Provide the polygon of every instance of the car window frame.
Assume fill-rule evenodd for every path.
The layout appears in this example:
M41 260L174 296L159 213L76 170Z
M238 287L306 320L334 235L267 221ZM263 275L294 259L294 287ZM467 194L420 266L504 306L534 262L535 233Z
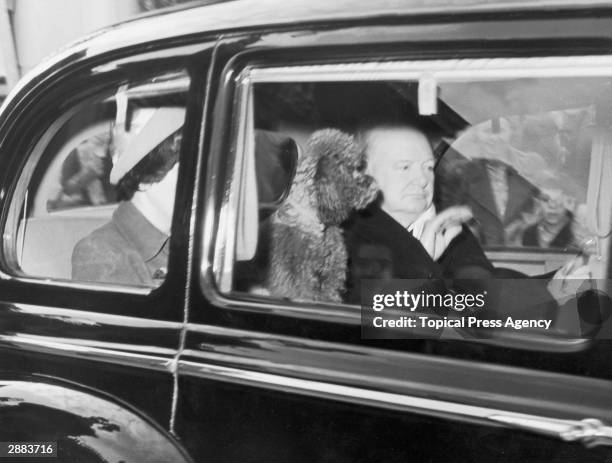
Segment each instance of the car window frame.
M130 61L151 55L150 51L143 53L133 51L129 58L114 59L105 64L94 63L88 67L93 71L90 78L96 79L96 84L81 90L77 95L78 101L72 101L69 107L56 119L39 127L32 135L36 135L36 141L27 148L25 159L15 170L16 175L12 185L12 191L7 196L8 212L1 224L4 241L3 246L3 273L9 279L19 283L87 291L88 293L120 294L131 297L154 299L171 292L168 281L170 273L158 287L151 287L100 282L91 282L34 275L30 275L21 270L17 258L18 246L18 231L21 207L15 207L15 200L23 202L33 174L50 141L61 129L64 124L85 105L93 101L100 101L100 96L106 92L115 93L121 84L127 81L136 81L178 71L182 71L189 80L185 90L187 98L184 128L190 124L190 100L199 85L207 79L206 68L201 69L193 64L201 61L196 54L185 55L180 52L183 47L161 49L166 54L173 49L177 51L176 57L168 57L150 67L146 66L141 69L135 69L128 73L117 69L113 63ZM182 142L179 158L185 163L195 161L196 152L187 155L187 144ZM61 80L57 85L66 86L66 80ZM175 228L176 213L171 221ZM177 187L175 206L179 200ZM20 140L25 136L19 135Z

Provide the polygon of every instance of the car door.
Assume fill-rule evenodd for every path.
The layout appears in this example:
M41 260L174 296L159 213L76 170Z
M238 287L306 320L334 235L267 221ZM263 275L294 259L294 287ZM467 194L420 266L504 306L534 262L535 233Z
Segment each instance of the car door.
M458 133L485 120L537 112L527 109L512 113L503 107L515 102L540 104L537 88L528 90L520 85L538 74L549 91L562 76L596 93L596 78L608 78L609 68L591 74L588 63L607 63L606 50L593 43L581 49L567 33L609 40L605 19L596 19L598 12L585 11L586 21L553 14L520 14L504 10L488 16L462 14L385 19L299 27L242 36L219 45L220 85L210 91L215 103L207 120L205 186L200 193L198 207L216 214L203 213L195 234L202 239L195 247L194 279L201 281L190 288L189 325L179 363L181 393L176 428L192 450L209 458L236 461L604 461L610 457L609 440L612 406L610 399L609 340L584 335L574 322L559 322L557 335L508 331L482 338L433 335L425 330L411 336L364 336L360 308L346 303L297 299L270 293L267 276L271 263L258 261L259 246L270 242L263 222L282 205L292 180L291 156L273 142L258 150L258 134L263 131L292 139L302 153L310 148L308 138L315 129L334 127L349 132L359 125L358 116L382 110L389 97L417 118L426 117L444 132L437 140L454 146ZM484 247L490 258L535 274L560 257L549 251ZM598 278L607 279L607 227L599 241ZM260 159L285 156L287 166L267 170ZM263 188L280 181L270 200L253 203L253 197L264 197ZM484 89L494 96L509 89L516 100L485 98ZM394 250L378 254L384 269ZM540 113L568 108L543 105ZM576 97L575 109L585 102L574 92L568 98Z
M168 432L173 414L174 364L182 329L191 202L204 89L210 60L210 42L199 39L196 43L166 44L117 51L111 48L103 58L86 59L88 44L61 65L23 86L5 108L2 132L2 168L3 244L0 307L1 377L6 405L1 412L4 441L49 441L58 444L60 461L97 461L95 455L137 461L189 461L188 455ZM139 282L127 274L123 280L107 279L105 273L75 273L73 250L87 237L116 220L116 209L130 201L122 201L109 177L119 145L118 127L122 127L132 150L138 145L156 148L148 138L157 135L137 130L140 119L169 112L167 108L181 114L182 141L173 147L179 160L178 187L170 196L171 205L176 204L168 246L169 260L156 271L153 284ZM156 130L169 130L163 117ZM80 262L86 267L96 262Z

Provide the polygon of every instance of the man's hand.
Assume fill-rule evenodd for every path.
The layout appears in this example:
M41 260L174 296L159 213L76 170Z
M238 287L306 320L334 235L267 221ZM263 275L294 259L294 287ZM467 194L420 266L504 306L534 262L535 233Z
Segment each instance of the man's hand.
M421 243L431 257L435 260L439 259L450 243L461 231L462 224L467 222L472 218L472 214L469 208L464 206L453 206L439 213L434 217L426 222L420 239Z
M571 298L576 296L584 281L591 278L589 266L585 264L584 256L580 255L571 259L556 272L547 286L548 290L559 304L563 304Z

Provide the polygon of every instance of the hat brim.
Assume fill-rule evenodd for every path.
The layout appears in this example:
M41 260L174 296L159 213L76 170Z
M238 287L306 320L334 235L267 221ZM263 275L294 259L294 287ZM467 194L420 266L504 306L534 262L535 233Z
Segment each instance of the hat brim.
M185 115L185 109L180 107L165 107L161 108L157 108L155 112L138 132L130 137L128 132L128 139L126 145L121 147L114 157L113 166L110 173L110 184L117 184L121 179L126 174L168 137L177 131L184 125Z

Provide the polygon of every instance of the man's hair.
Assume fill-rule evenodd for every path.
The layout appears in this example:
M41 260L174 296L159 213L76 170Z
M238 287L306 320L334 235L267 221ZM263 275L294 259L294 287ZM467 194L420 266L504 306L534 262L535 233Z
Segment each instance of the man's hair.
M142 184L151 184L160 182L179 160L181 129L168 137L142 159L129 171L121 178L117 184L117 196L119 200L130 200Z
M434 148L429 131L425 125L413 120L405 121L394 119L372 119L363 123L356 128L354 135L358 142L361 143L364 148L367 147L367 137L369 133L375 130L386 130L405 129L421 133L428 142L433 152Z
M436 154L431 140L426 131L416 123L407 122L385 121L371 121L358 127L355 133L355 138L363 149L367 152L368 144L368 138L370 133L376 130L406 130L421 134L426 141L432 152L435 160ZM371 164L371 160L368 156L367 160L368 164Z

